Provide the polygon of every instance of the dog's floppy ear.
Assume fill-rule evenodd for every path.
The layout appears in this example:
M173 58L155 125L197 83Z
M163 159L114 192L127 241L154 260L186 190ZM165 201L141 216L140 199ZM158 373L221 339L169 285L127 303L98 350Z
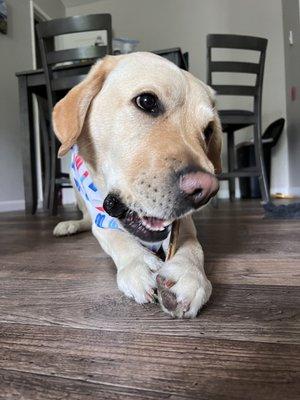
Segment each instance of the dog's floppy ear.
M119 57L113 56L108 56L98 62L93 66L85 79L69 91L67 95L55 105L52 116L53 128L56 135L61 143L58 153L58 156L64 156L67 152L77 140L81 133L88 110L93 99L101 89L106 77L116 64L116 62Z
M221 158L222 146L222 129L220 120L217 114L218 113L216 113L213 124L213 133L208 146L208 154L207 152L208 157L214 166L215 174L220 174L222 171L222 162Z
M208 157L214 166L215 174L220 174L222 171L222 162L221 158L222 146L222 126L218 115L216 110L214 110L215 115L213 123L213 133L208 146ZM211 102L211 106L215 108L215 97L216 93L210 86L206 85L205 86Z

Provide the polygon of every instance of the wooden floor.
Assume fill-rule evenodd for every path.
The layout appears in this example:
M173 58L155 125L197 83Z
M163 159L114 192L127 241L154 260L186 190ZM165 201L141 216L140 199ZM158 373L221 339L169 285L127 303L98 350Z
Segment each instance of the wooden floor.
M58 219L41 216L25 217L20 213L0 215L0 399L11 400L96 399L243 399L281 399L300 399L300 332L299 328L300 290L300 221L270 221L262 218L262 211L257 202L238 202L232 205L222 202L217 210L209 208L196 218L200 238L206 254L206 268L214 287L212 299L195 320L172 320L155 305L138 305L123 296L117 289L113 263L103 252L89 232L68 238L53 238L51 231Z

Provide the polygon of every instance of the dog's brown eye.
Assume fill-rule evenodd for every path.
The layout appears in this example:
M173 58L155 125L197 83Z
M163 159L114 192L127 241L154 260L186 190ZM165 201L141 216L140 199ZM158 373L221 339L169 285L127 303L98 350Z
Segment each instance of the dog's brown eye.
M211 124L210 122L204 130L203 133L206 143L209 143L211 137L213 133L213 124L211 121Z
M155 116L159 114L160 111L158 99L154 94L148 93L143 93L135 98L134 100L136 105L142 110Z

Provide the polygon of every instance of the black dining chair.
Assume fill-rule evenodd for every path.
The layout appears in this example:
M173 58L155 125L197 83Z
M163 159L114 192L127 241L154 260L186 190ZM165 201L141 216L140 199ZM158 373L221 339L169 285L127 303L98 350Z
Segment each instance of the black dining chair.
M70 74L61 78L57 78L55 71L59 64L70 62L75 63L94 60L101 58L108 54L112 54L112 26L110 14L93 14L87 15L63 18L42 22L36 26L46 83L48 111L48 116L42 124L41 129L44 158L44 166L45 170L43 175L45 179L43 186L44 204L44 208L49 209L52 214L56 214L59 199L62 189L70 186L69 175L61 172L61 162L57 157L57 153L59 145L52 128L51 122L48 125L47 121L51 121L51 115L54 106L59 99L66 93L66 89L76 85L84 79L85 75L73 75L70 68ZM83 47L60 50L53 49L54 38L63 35L91 31L103 31L104 29L107 33L107 45L103 46L98 46L94 45ZM40 117L42 118L45 111L43 107L39 107L40 111Z
M153 53L154 53L163 57L167 59L175 64L180 68L185 70L188 71L189 67L189 54L188 52L182 53L181 49L178 47L175 48L165 49L153 51Z
M256 37L240 35L216 34L209 34L207 37L207 82L217 93L217 95L234 96L248 96L253 98L253 111L241 109L220 110L219 115L221 120L223 132L227 134L227 144L228 172L220 175L219 180L229 180L229 191L231 200L235 199L235 177L245 177L258 176L262 195L262 199L264 203L268 203L270 199L269 192L269 186L266 174L263 155L262 142L262 95L264 71L267 43L267 39ZM234 136L236 131L253 125L256 165L255 167L240 169L235 169L235 151ZM213 49L229 49L250 50L258 52L259 56L258 62L223 61L217 61L213 60ZM214 84L213 73L229 73L254 74L255 78L255 85L246 85L232 84L228 85L220 84Z

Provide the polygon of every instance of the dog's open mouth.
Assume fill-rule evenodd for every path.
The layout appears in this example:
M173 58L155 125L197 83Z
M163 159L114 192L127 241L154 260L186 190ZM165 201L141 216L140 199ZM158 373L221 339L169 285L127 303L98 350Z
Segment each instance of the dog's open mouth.
M132 234L145 241L152 242L164 240L168 235L170 231L172 221L165 220L154 217L144 216L139 216L134 210L129 210L119 219L123 226L127 230Z
M117 194L108 194L103 203L103 206L106 212L113 217L117 217L126 230L143 241L152 242L162 241L167 237L170 231L172 222L171 220L166 220L154 217L155 216L139 216L138 213L129 208L125 205Z

